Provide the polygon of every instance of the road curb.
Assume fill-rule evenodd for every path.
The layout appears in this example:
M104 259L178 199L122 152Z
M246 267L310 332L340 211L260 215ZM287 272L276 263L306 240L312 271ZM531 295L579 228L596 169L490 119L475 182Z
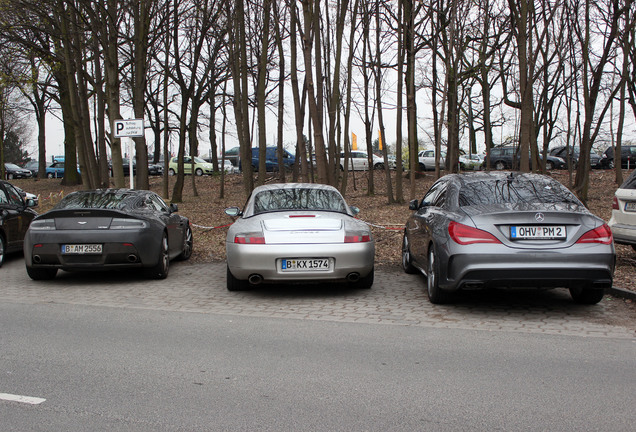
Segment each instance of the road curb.
M612 287L606 290L607 294L611 295L614 297L633 300L636 300L636 292L620 288L614 287Z

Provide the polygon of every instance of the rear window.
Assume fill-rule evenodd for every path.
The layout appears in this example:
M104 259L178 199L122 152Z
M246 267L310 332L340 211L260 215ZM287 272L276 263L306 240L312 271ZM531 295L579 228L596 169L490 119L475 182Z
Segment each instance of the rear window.
M274 211L297 210L314 210L333 211L345 213L347 212L345 203L341 196L335 191L323 189L310 189L299 188L295 189L281 189L269 190L258 193L255 197L254 202L254 214Z
M70 194L63 198L55 207L55 209L115 209L120 210L126 208L136 208L144 206L144 197L125 191L111 191L105 192L95 191L93 192L79 192Z
M636 170L634 170L631 174L624 182L621 186L620 189L636 189Z
M459 205L464 206L490 204L546 203L569 203L582 205L576 196L560 183L546 179L532 179L518 178L513 180L503 179L476 181L468 182L462 185L459 192Z

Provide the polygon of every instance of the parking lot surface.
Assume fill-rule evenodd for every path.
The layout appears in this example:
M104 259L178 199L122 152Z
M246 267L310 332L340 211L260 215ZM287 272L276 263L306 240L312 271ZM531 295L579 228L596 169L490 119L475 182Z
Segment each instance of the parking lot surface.
M198 264L172 263L169 276L164 280L149 280L134 272L76 273L59 272L53 281L32 281L27 275L22 257L9 257L0 271L0 301L32 304L53 303L205 313L307 320L317 320L464 329L623 338L636 338L636 308L622 300L607 296L597 305L585 306L573 304L567 290L479 291L467 293L453 304L440 306L429 304L425 291L425 278L420 275L409 275L396 268L376 269L375 282L371 290L354 290L338 285L260 286L251 291L231 292L226 290L226 267L224 262Z

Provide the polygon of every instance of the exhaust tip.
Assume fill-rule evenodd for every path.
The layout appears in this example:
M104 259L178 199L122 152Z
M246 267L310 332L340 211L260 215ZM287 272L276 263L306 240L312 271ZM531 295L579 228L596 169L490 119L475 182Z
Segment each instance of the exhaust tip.
M359 273L355 272L354 272L347 274L347 280L350 282L356 282L358 281L360 277Z
M138 257L134 254L131 254L127 256L127 258L128 262L133 263L137 262L138 261Z
M41 257L38 255L34 255L32 259L34 263L38 264L41 263Z
M263 282L263 278L261 275L257 274L253 274L248 277L248 279L249 283L253 285L257 285Z

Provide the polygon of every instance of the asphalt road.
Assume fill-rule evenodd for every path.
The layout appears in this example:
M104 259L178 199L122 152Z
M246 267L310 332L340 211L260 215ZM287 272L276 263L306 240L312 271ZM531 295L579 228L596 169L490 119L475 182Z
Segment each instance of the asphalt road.
M418 276L379 272L372 290L350 291L329 287L311 287L302 292L288 288L273 288L241 293L225 292L224 265L175 265L167 281L150 282L130 274L63 274L49 284L30 282L19 259L10 259L0 270L0 428L4 431L55 431L348 430L425 430L446 431L469 430L594 430L631 431L636 423L636 341L632 317L608 298L595 307L574 306L562 292L473 297L455 305L440 307L425 303ZM26 396L41 399L18 402L7 396Z

